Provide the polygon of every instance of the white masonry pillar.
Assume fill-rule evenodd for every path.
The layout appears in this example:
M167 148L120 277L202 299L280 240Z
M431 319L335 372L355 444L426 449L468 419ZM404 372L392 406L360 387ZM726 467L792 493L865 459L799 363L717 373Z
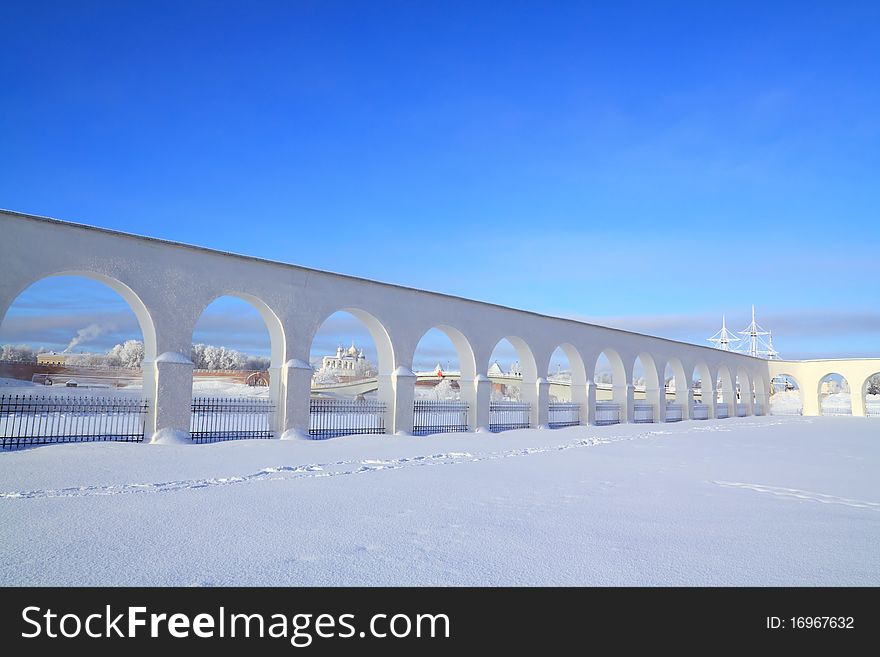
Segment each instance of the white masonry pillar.
M586 385L587 398L586 403L587 406L585 415L586 421L585 423L582 418L582 424L586 424L591 425L595 424L596 416L597 394L597 388L595 382L590 381Z
M171 432L190 434L191 422L193 366L190 358L179 352L164 352L153 361L144 361L142 365L144 372L144 385L150 388L144 392L150 403L148 414L145 442L162 437Z
M280 397L281 401L278 408L279 418L283 439L309 438L310 420L310 403L313 368L305 361L298 359L290 359L279 370Z
M400 365L391 375L391 384L393 395L393 425L386 428L397 435L412 435L413 429L414 407L414 390L417 377L409 368Z
M492 384L488 377L482 374L477 374L473 382L473 404L469 406L469 429L476 431L489 431L490 421L490 410L491 388Z
M579 409L579 424L584 425L589 424L588 391L588 384L580 385L571 384L571 402L578 405Z
M550 384L545 377L539 377L535 383L536 391L535 402L531 409L530 426L533 428L549 428L549 390Z

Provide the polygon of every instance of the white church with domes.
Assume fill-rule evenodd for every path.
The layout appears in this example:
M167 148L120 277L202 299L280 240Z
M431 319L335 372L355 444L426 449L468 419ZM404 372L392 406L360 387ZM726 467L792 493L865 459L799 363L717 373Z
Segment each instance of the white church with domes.
M356 347L353 342L350 348L346 349L341 345L337 347L336 354L323 357L320 371L323 373L346 376L352 376L363 373L370 365L366 359L363 350Z

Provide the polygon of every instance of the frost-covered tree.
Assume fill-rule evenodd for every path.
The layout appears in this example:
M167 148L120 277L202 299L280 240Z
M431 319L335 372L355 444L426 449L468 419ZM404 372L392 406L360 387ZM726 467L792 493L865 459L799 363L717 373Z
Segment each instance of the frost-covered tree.
M115 345L107 354L106 360L107 364L112 367L135 368L140 367L144 357L144 346L142 341L136 340L129 340L123 343Z
M199 343L192 346L191 357L195 369L212 370L241 370L245 369L249 358L244 354L232 349Z
M449 400L457 400L459 397L459 393L453 387L451 378L443 378L435 385L431 392L431 398L442 401Z
M37 354L42 353L44 349L35 350L29 345L24 344L16 345L7 344L0 347L0 360L15 362L24 362L35 363Z
M867 390L867 394L874 395L880 395L880 374L875 374L869 378L868 383Z

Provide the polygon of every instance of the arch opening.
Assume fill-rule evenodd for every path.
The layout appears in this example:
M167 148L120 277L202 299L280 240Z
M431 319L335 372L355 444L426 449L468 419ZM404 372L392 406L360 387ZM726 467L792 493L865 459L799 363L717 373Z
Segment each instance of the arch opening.
M20 399L15 421L0 421L0 438L5 446L100 440L140 441L144 439L149 409L155 405L153 360L156 354L155 329L146 307L132 290L117 280L88 272L62 272L36 281L22 290L7 309L0 323L0 395L18 395Z
M496 343L489 360L487 374L492 384L490 397L492 401L532 401L532 391L524 387L524 383L532 384L537 380L536 364L530 348L522 339L514 336L507 336Z
M281 425L281 395L280 368L284 355L284 339L280 321L261 299L246 294L230 293L215 298L201 312L193 328L191 359L193 364L191 424L190 432L193 440L202 443L236 439L273 438Z
M793 376L784 373L774 376L771 381L769 406L771 415L802 415L803 411L803 401L802 392L799 384Z
M314 332L310 346L310 364L313 369L310 405L310 434L317 439L356 434L378 434L394 427L395 398L393 385L394 354L389 335L381 322L371 314L359 308L348 307L330 314Z
M462 375L461 363L463 359L467 364L470 347L463 335L459 335L458 346L450 336L453 329L446 327L432 327L419 340L413 355L413 371L417 375L415 393L415 399L431 399L439 401L459 400L461 396L461 381L463 377L473 380L472 368L466 368L471 376ZM471 354L470 360L474 360Z
M730 372L727 367L723 365L719 367L715 383L716 418L726 418L731 416L735 413L736 397L734 380Z
M849 384L845 377L838 373L828 373L819 380L817 393L819 397L819 407L821 415L852 415L852 400Z
M696 365L691 375L691 388L694 400L693 419L708 419L713 416L714 391L714 387L707 364L701 362Z
M595 423L599 425L620 423L627 412L627 383L625 367L621 358L615 350L609 348L602 351L597 358L594 368L594 381L596 389Z
M647 423L665 420L665 409L660 409L660 384L656 366L653 357L646 352L642 352L636 358L633 365L632 380L634 400L633 421L637 423Z

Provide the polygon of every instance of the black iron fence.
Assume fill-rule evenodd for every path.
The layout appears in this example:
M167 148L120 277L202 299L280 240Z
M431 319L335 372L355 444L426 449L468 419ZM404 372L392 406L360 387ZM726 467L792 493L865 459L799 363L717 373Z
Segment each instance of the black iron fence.
M730 415L729 405L726 403L717 403L716 408L715 415L717 419L724 419L729 417Z
M274 439L274 404L270 399L254 397L208 398L204 396L192 399L191 434L193 442L204 443L245 439Z
M0 448L13 448L38 444L103 441L140 442L144 439L145 419L148 407L146 401L121 397L93 397L45 395L0 395Z
M747 417L747 405L742 403L737 403L735 406L735 412L737 417Z
M683 420L683 404L666 403L665 422L677 422Z
M548 425L552 428L558 428L572 426L576 426L580 424L580 404L572 402L553 402L549 404Z
M465 401L446 400L416 399L414 402L413 435L426 435L435 433L458 432L468 431L468 405Z
M609 425L621 423L621 407L619 403L609 402L597 402L595 413L595 425Z
M328 397L312 397L310 401L310 435L314 438L319 439L358 434L385 434L385 403L377 400L332 398Z
M633 416L633 423L654 423L654 408L652 404L642 403L634 403Z
M693 409L693 420L709 420L709 407L705 404L699 403L695 403Z
M530 424L530 404L527 402L503 401L490 401L490 410L489 427L490 431L497 432L513 429L529 428Z

